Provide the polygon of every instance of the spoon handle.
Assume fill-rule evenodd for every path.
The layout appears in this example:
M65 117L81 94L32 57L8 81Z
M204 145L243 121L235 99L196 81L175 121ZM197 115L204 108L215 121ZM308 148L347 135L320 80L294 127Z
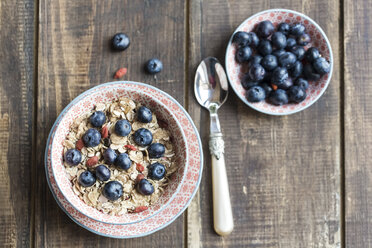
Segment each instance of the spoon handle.
M227 235L231 233L234 227L233 220L228 183L225 164L224 153L224 143L221 131L218 133L211 133L210 137L209 146L212 158L212 170L213 204L214 228L217 234L222 236Z

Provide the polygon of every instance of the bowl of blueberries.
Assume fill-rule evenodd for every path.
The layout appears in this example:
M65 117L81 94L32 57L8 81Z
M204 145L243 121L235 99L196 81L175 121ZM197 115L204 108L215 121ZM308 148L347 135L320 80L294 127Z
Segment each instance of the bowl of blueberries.
M325 91L330 81L333 69L333 57L330 43L324 32L318 24L306 15L291 10L281 9L271 9L256 14L248 18L236 29L229 42L226 50L225 63L228 78L233 89L242 101L252 108L263 113L273 115L286 115L296 113L309 107L320 98Z

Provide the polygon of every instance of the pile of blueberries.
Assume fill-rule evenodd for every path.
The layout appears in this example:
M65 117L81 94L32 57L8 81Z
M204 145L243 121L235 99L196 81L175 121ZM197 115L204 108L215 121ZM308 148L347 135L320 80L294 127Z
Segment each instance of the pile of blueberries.
M324 75L330 72L331 66L329 62L321 56L318 49L314 47L305 50L305 46L311 41L310 37L306 32L305 26L300 23L290 25L286 23L279 24L276 31L274 26L271 22L266 20L259 23L256 28L255 32L246 32L240 31L235 33L233 37L233 42L237 47L237 51L235 57L237 62L248 65L248 72L242 79L242 86L247 90L246 95L247 100L251 102L259 102L267 98L270 103L277 105L282 105L290 102L299 103L306 99L306 90L309 85L308 81L317 81Z
M123 170L127 170L133 165L127 153L121 153L119 154L111 148L107 148L103 155L104 160L106 165L102 164L97 166L94 171L87 170L80 174L78 181L83 187L89 187L95 184L96 180L107 181L110 179L111 175L110 171L107 166L115 165L117 167ZM82 137L83 142L85 147L94 147L100 144L101 140L108 147L111 143L109 138L102 139L101 134L96 128L101 128L106 121L106 117L103 111L95 111L90 117L90 123L94 128L90 128ZM152 143L153 137L151 131L145 128L139 128L133 135L133 140L140 146L148 146L147 150L150 158L159 158L163 156L165 152L165 148L163 144L159 143ZM110 181L105 184L103 190L103 195L108 199L114 201L120 198L123 194L123 188L121 183L117 181ZM165 177L166 169L163 164L157 162L152 164L148 168L148 177L154 180L159 180ZM70 149L65 152L64 158L65 162L71 166L75 166L81 163L82 157L81 152L77 149ZM118 120L115 125L115 133L120 136L124 137L129 135L132 130L131 124L126 120ZM154 187L147 179L143 178L137 184L137 191L144 195L151 195L154 191ZM143 123L148 123L152 121L152 111L143 105L137 111L137 120Z

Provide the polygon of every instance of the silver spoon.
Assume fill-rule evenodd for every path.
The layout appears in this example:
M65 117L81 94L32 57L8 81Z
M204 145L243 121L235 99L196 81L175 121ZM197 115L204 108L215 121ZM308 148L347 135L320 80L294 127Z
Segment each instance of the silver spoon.
M212 173L213 195L213 206L214 230L220 235L227 235L231 233L234 227L233 222L232 212L225 165L224 154L224 143L217 113L217 111L226 100L228 95L228 83L224 69L217 59L212 57L208 57L202 61L198 67L195 78L194 89L196 98L200 105L201 105L210 111L210 135L209 146L212 159Z

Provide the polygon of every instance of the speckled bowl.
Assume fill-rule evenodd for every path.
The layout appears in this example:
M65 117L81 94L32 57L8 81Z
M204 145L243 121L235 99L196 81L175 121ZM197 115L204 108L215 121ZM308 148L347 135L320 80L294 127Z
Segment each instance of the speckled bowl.
M327 88L330 81L333 70L333 57L330 43L324 32L317 23L307 16L301 13L295 11L283 9L270 9L256 14L245 20L234 32L243 31L249 32L253 30L258 23L265 20L269 20L276 26L282 22L286 22L290 24L297 23L302 23L306 28L307 33L311 36L311 42L304 48L306 49L313 46L318 48L322 56L326 58L331 63L331 70L329 74L325 75L317 82L309 82L309 87L307 90L307 98L302 102L298 104L291 103L281 106L276 106L264 101L257 103L248 102L245 96L246 91L241 84L241 79L246 71L247 67L236 62L235 59L236 47L232 43L232 37L231 37L226 50L225 63L228 79L234 91L243 102L252 108L263 113L273 115L287 115L299 112L309 107L320 98Z
M181 125L175 116L178 115L155 97L159 93L155 90L148 92L130 87L126 86L130 83L124 82L122 83L113 83L103 84L93 88L83 93L73 100L62 112L55 122L55 130L51 140L50 155L52 173L60 192L70 205L84 215L92 219L103 223L123 225L124 224L131 224L145 220L157 214L169 204L180 189L183 182L188 164L188 154L187 141ZM170 182L165 189L163 194L156 203L141 213L127 214L120 216L113 216L104 213L86 204L73 192L72 185L65 170L63 162L63 142L69 130L70 126L75 119L93 108L98 103L104 103L112 101L120 97L127 97L148 107L155 113L158 118L166 122L170 131L175 149L176 157L176 161L179 167L177 171L171 176ZM130 84L140 84L132 82Z

